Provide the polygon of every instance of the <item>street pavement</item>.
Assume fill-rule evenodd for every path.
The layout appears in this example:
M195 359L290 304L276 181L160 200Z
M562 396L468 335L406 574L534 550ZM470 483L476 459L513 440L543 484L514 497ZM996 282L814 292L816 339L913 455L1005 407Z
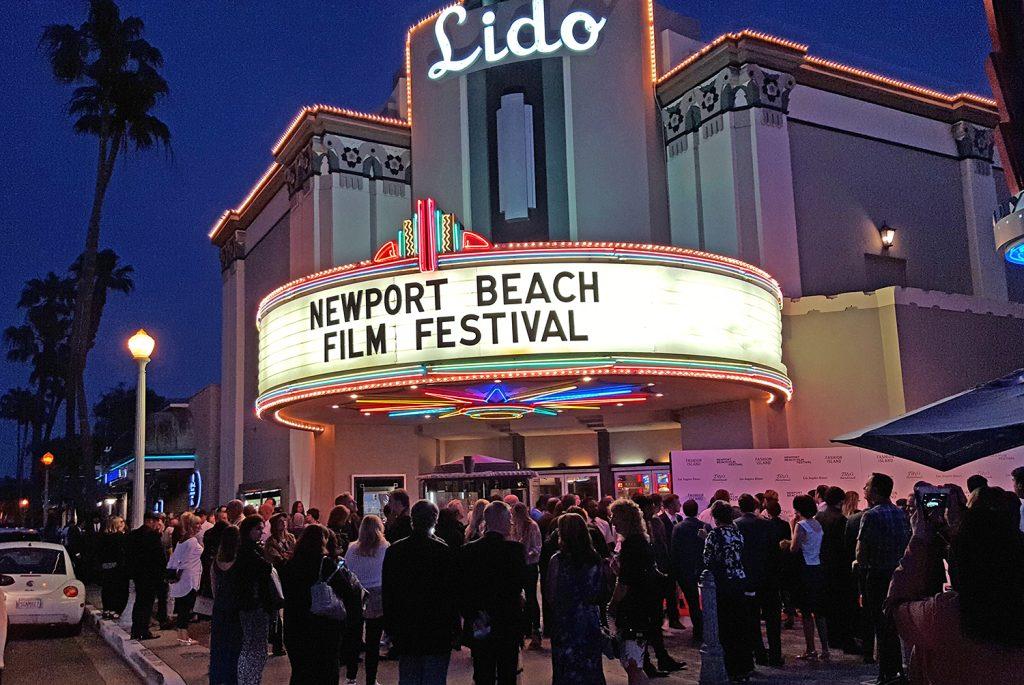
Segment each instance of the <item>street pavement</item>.
M750 682L768 685L814 685L820 683L843 685L859 685L877 674L877 667L864 666L858 658L835 653L831 664L797 662L793 657L803 651L802 632L798 625L796 629L784 630L784 654L788 657L785 669L759 667L757 676ZM207 685L209 622L192 625L190 632L200 643L189 647L178 646L173 629L162 631L161 638L144 643L169 666L178 672L189 685ZM688 662L688 668L669 677L652 681L652 685L698 685L700 654L689 642L689 631L669 630L665 631L668 650L677 658ZM546 641L544 651L523 651L523 676L519 685L549 685L551 676L550 652ZM468 649L453 654L448 681L451 685L472 685L472 668ZM285 683L291 677L287 656L268 659L263 679L263 683ZM618 663L604 660L607 685L627 685L626 677ZM397 684L397 661L382 661L378 676L381 685ZM361 669L358 682L362 685L365 677Z
M14 627L9 634L5 652L4 685L43 685L49 683L79 683L93 685L141 685L142 681L100 637L88 627L84 628L80 636L68 637L36 628L24 628Z

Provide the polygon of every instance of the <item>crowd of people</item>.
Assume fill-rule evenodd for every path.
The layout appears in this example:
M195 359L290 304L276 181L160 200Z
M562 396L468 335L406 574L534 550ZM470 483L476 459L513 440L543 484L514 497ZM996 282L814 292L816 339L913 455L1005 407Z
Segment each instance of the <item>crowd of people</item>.
M666 651L663 626L684 630L680 608L685 604L694 645L704 641L700 583L714 578L719 636L728 675L736 683L749 679L758 664L784 668L781 631L800 622L806 647L795 659L828 662L837 649L878 665L878 682L1014 682L1024 670L1024 505L1024 467L1014 471L1016 494L970 479L967 496L958 486L947 486L948 500L938 515L924 513L913 495L893 502L893 480L873 473L861 493L823 485L788 502L794 514L784 521L778 493L742 494L734 503L726 490L716 491L706 509L669 493L580 501L577 496L543 497L532 507L512 495L469 503L454 499L441 509L426 499L413 502L404 490L391 491L383 516L361 516L350 494L339 495L323 526L316 511L296 502L286 512L272 499L255 508L235 499L212 512L194 511L171 517L148 513L142 526L127 533L122 519L112 516L99 531L89 557L102 588L103 612L113 618L126 610L129 579L135 587L131 637L150 640L153 622L176 631L179 644L192 645L189 624L198 618L210 621L210 684L259 683L268 657L288 655L292 683L317 683L358 682L360 666L367 685L376 685L380 658L397 659L400 684L444 684L452 651L469 648L477 685L516 683L522 649L540 650L549 639L553 684L604 684L604 658L618 660L632 685L687 667Z

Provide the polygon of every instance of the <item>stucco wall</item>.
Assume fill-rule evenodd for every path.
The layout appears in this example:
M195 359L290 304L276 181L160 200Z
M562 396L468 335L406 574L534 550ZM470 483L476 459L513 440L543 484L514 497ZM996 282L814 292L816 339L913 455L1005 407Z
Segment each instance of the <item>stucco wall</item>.
M810 298L823 301L820 307L801 314L783 316L783 358L795 387L794 396L787 408L790 445L794 447L827 447L831 438L901 413L898 346L895 329L895 306L892 302L879 304L877 294L839 296L847 301L830 301L826 298Z
M289 280L289 216L286 215L257 242L249 246L246 258L245 325L247 331L245 347L245 373L243 410L245 410L242 481L247 483L287 478L289 453L288 430L272 422L257 420L252 410L257 394L258 362L258 338L255 323L258 304L267 293Z
M569 467L592 466L598 464L597 447L597 435L588 430L587 433L535 436L526 436L525 441L525 448L527 459L527 465L531 468L542 468L555 467L562 463Z
M333 505L333 497L345 491L352 492L352 476L378 474L395 475L403 473L406 477L406 487L414 499L419 497L417 474L431 472L435 464L437 446L435 439L418 436L413 426L406 425L385 427L370 425L347 424L334 427L333 462L333 495L324 498L326 486L321 482L315 484L314 492L319 493L317 501L329 499L323 506ZM318 453L318 463L323 458Z
M222 496L220 490L220 433L221 429L220 412L220 386L216 384L209 384L189 399L189 408L192 418L197 470L199 470L202 480L202 495L199 506L206 509L231 498Z
M948 157L789 120L802 287L804 296L864 290L864 255L882 253L877 227L883 222L897 228L896 243L887 255L907 260L907 286L967 294L972 293L965 215L958 162Z
M628 431L612 432L608 435L610 439L611 461L613 465L625 465L642 464L649 459L657 463L668 463L670 451L681 449L681 432L677 429L661 429L645 431Z
M441 442L441 462L449 462L460 459L465 456L481 455L508 460L512 460L512 441L510 436L496 436L492 438L454 440L445 440Z
M951 311L915 306L898 306L897 317L900 339L900 352L907 409L911 410L1009 373L1024 366L1024 318L975 314L967 311Z

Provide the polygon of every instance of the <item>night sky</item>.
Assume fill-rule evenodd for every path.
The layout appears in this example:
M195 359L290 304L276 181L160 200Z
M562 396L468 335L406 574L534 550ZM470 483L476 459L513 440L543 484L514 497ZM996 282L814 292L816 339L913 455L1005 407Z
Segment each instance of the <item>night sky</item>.
M136 269L136 292L111 297L90 363L87 384L91 397L120 382L134 383L134 369L123 342L141 324L158 340L150 369L150 385L166 396L186 397L220 377L220 275L217 254L205 234L224 208L235 206L269 164L271 146L301 106L320 102L369 111L379 110L402 63L405 28L444 4L443 0L205 0L201 2L121 0L122 14L140 16L146 23L146 38L163 52L171 95L155 112L172 130L172 157L157 151L130 155L116 170L103 215L101 247L110 247ZM23 282L52 270L62 273L81 250L93 188L97 150L95 139L75 136L63 109L71 90L54 82L37 44L42 27L51 23L81 24L87 4L70 0L24 0L6 5L0 29L0 147L6 159L0 167L0 328L22 321L15 304ZM662 4L700 19L704 40L735 29L753 28L809 44L812 53L942 90L990 93L983 66L990 47L982 0L863 0L858 3L814 0L662 0ZM0 471L13 472L14 428L8 422L0 426ZM0 390L27 382L28 368L0 360Z

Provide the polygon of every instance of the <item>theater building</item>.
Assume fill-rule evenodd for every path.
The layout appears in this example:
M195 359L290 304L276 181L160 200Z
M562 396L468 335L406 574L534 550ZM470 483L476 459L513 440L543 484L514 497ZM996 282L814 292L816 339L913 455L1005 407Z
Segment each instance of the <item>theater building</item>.
M644 0L467 0L439 11L408 29L403 71L381 115L317 104L301 109L273 147L271 165L239 205L223 214L208 235L221 254L223 324L219 493L280 491L283 498L325 507L343 490L370 495L398 484L418 493L438 466L476 454L506 461L531 474L529 494L607 494L671 488L669 454L677 451L826 448L830 438L904 412L1021 366L1024 331L1024 278L997 252L991 216L1010 196L993 145L997 106L984 96L943 93L819 57L807 46L747 29L701 41L696 22ZM471 480L453 478L449 493L473 494Z

